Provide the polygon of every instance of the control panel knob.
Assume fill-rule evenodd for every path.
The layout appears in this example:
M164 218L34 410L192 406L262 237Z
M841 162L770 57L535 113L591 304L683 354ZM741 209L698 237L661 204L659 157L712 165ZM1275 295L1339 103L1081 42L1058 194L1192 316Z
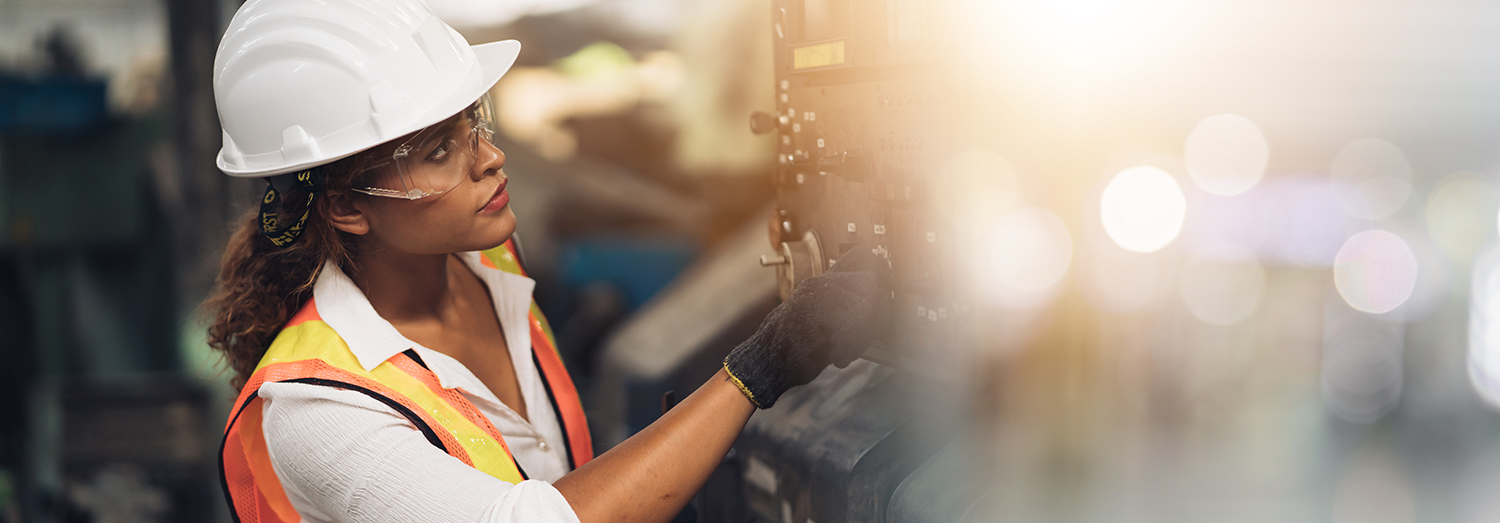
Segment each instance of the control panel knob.
M750 116L750 127L753 133L757 135L767 134L775 130L778 122L776 116L770 114L763 111L753 111Z
M796 285L808 278L824 273L824 259L820 244L815 232L807 231L801 240L780 243L778 254L760 256L761 266L776 266L777 272L778 292L782 300L788 299Z

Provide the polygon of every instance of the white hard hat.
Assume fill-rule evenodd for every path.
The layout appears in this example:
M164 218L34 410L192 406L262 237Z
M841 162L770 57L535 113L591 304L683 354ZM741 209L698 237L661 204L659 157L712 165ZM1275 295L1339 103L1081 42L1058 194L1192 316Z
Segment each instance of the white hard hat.
M224 142L216 162L219 168L233 177L268 177L331 162L423 128L460 112L486 93L514 63L521 45L513 40L470 46L464 38L433 14L422 0L248 0L234 16L215 54L214 91Z

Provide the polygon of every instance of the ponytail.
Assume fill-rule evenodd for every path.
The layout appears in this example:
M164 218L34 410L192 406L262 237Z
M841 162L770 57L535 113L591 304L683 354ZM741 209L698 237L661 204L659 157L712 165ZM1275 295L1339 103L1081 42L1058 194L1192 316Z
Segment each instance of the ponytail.
M297 241L279 246L262 232L261 209L252 209L241 218L227 245L214 289L203 305L212 322L208 329L208 345L223 354L228 365L235 373L232 383L237 390L243 386L276 336L290 319L312 295L313 286L325 262L330 260L352 274L357 237L336 229L328 219L329 202L328 198L315 198L306 209L296 208L297 203L309 201L308 187L297 186L288 190L281 202L280 216L294 220L305 211L306 224ZM324 179L320 190L350 189L357 175L376 163L381 153L372 150L322 166Z

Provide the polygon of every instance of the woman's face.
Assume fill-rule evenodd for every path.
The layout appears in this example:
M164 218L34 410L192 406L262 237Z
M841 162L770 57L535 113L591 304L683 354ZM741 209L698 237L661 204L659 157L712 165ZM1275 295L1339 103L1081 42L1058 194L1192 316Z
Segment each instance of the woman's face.
M516 218L509 205L509 193L505 190L507 178L502 170L505 154L487 140L480 139L474 149L474 162L461 181L451 189L436 195L413 200L356 195L351 195L351 204L363 218L365 231L362 236L372 249L388 249L411 254L441 254L489 249L504 243L516 229ZM349 232L359 232L340 227Z

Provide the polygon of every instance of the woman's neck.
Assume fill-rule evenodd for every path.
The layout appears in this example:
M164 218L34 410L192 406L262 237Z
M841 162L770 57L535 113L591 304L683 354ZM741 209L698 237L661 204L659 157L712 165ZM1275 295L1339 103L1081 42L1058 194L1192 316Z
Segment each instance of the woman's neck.
M376 311L383 317L392 322L432 319L440 320L453 304L457 282L449 264L460 262L448 254L423 255L402 253L387 249L381 249L361 254L356 260L358 271L352 278Z

